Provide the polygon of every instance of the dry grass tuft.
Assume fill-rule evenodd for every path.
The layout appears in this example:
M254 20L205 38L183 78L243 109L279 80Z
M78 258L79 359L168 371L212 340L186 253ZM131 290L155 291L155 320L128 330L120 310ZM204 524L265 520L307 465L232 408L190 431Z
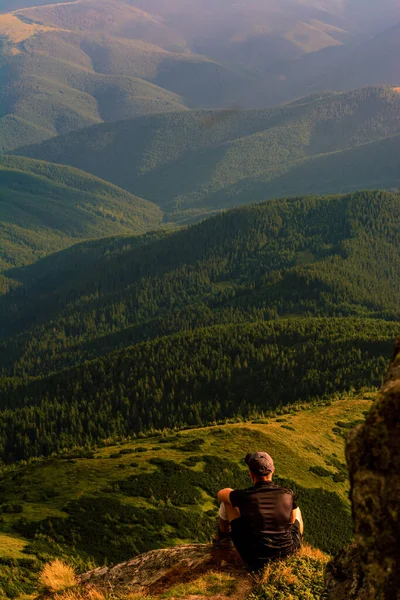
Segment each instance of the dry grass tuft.
M53 561L53 562L46 564L41 573L40 577L40 581L47 591L53 593L60 592L77 585L77 582L74 571L69 565L58 559Z
M304 543L299 553L299 556L324 562L328 562L329 558L329 556L320 550L312 547Z
M267 584L274 583L277 577L283 578L288 585L294 585L298 583L298 578L293 572L292 567L284 563L275 563L273 564L269 564L264 570L262 574L260 583L264 585Z
M286 558L267 565L262 573L255 577L255 586L249 596L249 600L301 600L310 600L316 598L327 600L324 578L325 567L329 557L321 551L305 545L302 550Z
M85 589L84 591L74 590L69 590L59 593L54 596L53 600L106 600L105 596L100 592L92 588L93 589Z

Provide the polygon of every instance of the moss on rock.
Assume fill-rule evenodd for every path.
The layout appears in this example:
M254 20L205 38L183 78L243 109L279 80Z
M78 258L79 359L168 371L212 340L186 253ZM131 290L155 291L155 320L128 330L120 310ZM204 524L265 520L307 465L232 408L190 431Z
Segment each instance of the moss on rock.
M400 404L400 337L396 344L393 359L381 393L367 417L366 422L353 430L348 438L346 454L350 475L352 508L355 531L355 543L348 548L327 567L327 583L331 599L339 600L344 597L348 600L391 600L400 599Z

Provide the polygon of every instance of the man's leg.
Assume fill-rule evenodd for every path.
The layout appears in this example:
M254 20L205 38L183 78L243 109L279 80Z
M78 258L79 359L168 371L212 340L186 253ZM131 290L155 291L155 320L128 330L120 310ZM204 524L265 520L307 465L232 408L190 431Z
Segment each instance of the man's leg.
M218 529L219 533L226 533L226 534L230 533L231 528L230 527L228 515L226 510L226 506L223 502L220 505L218 516L219 517L218 522Z
M240 517L240 513L239 509L235 508L228 504L221 503L219 510L218 531L218 535L215 541L219 542L223 539L226 538L230 539L230 535L231 529L230 522L235 519Z
M293 511L293 523L296 521L300 522L299 523L299 527L301 535L303 535L304 531L304 523L301 511L299 507Z
M229 536L230 542L236 549L245 564L250 565L252 559L250 546L249 545L249 541L251 538L251 532L248 526L244 523L238 508L234 508L229 504L223 504L220 510L220 514L225 518L224 522L224 526L229 528L230 533L226 533L221 535Z

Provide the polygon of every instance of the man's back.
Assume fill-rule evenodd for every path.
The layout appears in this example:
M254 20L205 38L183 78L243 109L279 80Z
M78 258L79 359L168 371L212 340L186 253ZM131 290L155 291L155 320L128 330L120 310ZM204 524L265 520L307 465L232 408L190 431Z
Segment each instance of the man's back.
M296 549L294 545L296 541L293 536L292 512L297 507L292 490L275 485L272 481L259 481L253 487L243 490L233 490L230 494L230 503L240 511L240 518L232 521L232 536L240 553L244 554L243 558L250 564L255 565L291 554Z

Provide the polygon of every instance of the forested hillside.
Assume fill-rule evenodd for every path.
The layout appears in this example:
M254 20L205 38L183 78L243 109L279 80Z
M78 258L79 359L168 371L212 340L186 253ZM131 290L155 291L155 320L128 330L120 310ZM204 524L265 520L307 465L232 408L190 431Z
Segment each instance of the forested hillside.
M113 121L149 114L184 111L189 107L216 107L228 105L232 96L241 104L251 97L259 98L264 84L250 75L224 66L205 57L187 52L185 41L168 44L169 50L164 49L162 28L150 16L142 22L137 10L124 3L96 3L94 10L92 3L65 3L66 15L62 14L63 6L59 4L0 16L0 39L5 40L0 47L1 100L0 119L2 128L0 151L4 152L98 123ZM127 30L132 25L129 37L112 31L111 20ZM149 39L141 39L140 30L148 25L155 29ZM264 105L262 101L252 105Z
M379 385L387 368L387 357L399 327L398 323L356 319L304 319L263 323L230 325L196 330L146 342L58 374L29 381L22 379L0 379L0 459L7 462L42 456L77 446L91 446L105 439L123 437L149 430L200 425L238 416L247 418L284 405L354 389Z
M158 207L104 181L73 168L17 157L0 156L0 272L8 268L31 263L45 255L71 245L82 239L106 237L111 234L140 233L160 226L162 215Z
M245 208L232 210L176 233L159 233L131 239L118 238L79 245L24 268L8 271L2 287L18 288L0 296L0 318L2 338L1 365L7 372L38 374L67 366L141 340L199 327L300 315L377 317L392 320L399 320L400 260L398 241L400 237L400 196L384 192L361 192L337 197L271 201Z
M258 111L229 110L216 112L187 112L147 117L92 127L19 150L19 154L71 165L104 178L159 205L170 220L180 221L201 216L215 210L289 194L340 192L379 186L389 188L399 185L398 152L399 132L400 94L390 88L366 88L347 93L315 96L274 109Z
M0 149L3 153L25 144L35 143L53 136L94 124L152 113L185 110L184 100L175 94L143 79L141 71L154 70L165 57L165 53L156 47L118 42L118 40L91 39L90 36L76 35L72 32L55 30L37 25L13 15L10 22L0 15L0 31L7 26L11 31L11 39L0 51L0 71L2 79L0 116L2 129ZM91 52L98 53L104 61L112 63L111 68L92 61ZM119 61L123 65L118 68Z

